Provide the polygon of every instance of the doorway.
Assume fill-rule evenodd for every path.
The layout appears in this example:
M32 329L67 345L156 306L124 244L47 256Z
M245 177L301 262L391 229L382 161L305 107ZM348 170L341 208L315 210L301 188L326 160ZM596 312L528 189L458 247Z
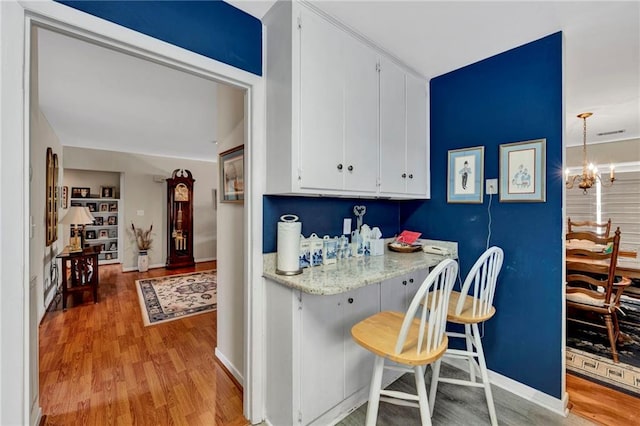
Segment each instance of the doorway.
M2 9L3 24L10 22L15 24L3 25L3 39L19 40L3 67L3 87L16 88L4 92L7 96L4 101L13 108L3 109L4 135L20 145L3 151L2 165L5 172L23 178L23 184L3 193L3 205L24 206L24 209L15 209L15 215L6 215L3 219L3 231L10 220L15 232L6 232L5 236L11 237L16 244L13 253L3 250L3 265L16 265L16 268L4 268L2 276L15 282L22 282L22 289L28 288L28 268L19 268L29 256L29 240L23 240L22 235L28 235L29 211L28 201L30 197L28 149L29 132L28 123L19 113L29 107L28 89L20 90L22 55L29 64L29 53L19 46L29 46L31 26L37 24L53 27L104 43L149 59L221 81L245 90L245 149L247 153L247 194L251 195L245 205L244 221L246 230L245 241L249 235L258 235L255 248L245 243L244 288L243 308L256 304L260 308L259 299L249 297L259 280L261 267L261 227L259 216L252 210L254 197L260 203L261 185L254 185L252 171L253 141L262 139L264 122L260 112L264 91L260 78L216 62L187 54L181 50L130 32L115 25L102 25L97 33L91 31L93 20L70 12L61 5L47 4L13 5ZM13 348L11 357L3 357L3 382L18 383L23 392L15 392L15 398L3 398L3 418L25 419L29 414L28 402L33 391L27 378L29 371L28 362L29 342L22 347ZM259 369L259 354L253 356L249 346L253 340L251 335L259 327L253 327L254 318L250 318L241 328L251 333L245 333L243 352L246 356L245 381L245 410L249 419L261 417L259 400L252 401L252 388L261 375L253 371L255 365ZM30 317L28 295L21 290L3 289L3 314L19 320L24 326L15 328L2 338L14 337L16 341L27 340L32 328L28 321L21 321L19 311L24 311L26 316ZM17 368L11 368L7 363L17 359L22 359ZM258 147L258 158L263 157ZM28 79L28 70L22 75ZM4 309L15 304L16 308ZM256 175L263 171L258 169Z

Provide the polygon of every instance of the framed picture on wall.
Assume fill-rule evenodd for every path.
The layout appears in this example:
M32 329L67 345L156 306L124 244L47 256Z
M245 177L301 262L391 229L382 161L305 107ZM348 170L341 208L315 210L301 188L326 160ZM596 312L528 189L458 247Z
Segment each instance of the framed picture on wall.
M546 138L500 145L500 173L499 194L500 202L546 202L546 184L545 180L546 168Z
M115 187L109 186L101 186L101 198L114 198L115 194Z
M479 146L448 151L447 197L447 203L482 203L483 199L484 165L484 146Z
M67 209L69 206L69 190L68 186L63 186L62 188L61 207L63 209Z
M71 197L74 198L89 198L90 196L90 188L86 187L72 187L71 190Z
M221 187L220 193L221 197L221 202L244 202L244 145L242 145L224 152L219 155L220 183Z

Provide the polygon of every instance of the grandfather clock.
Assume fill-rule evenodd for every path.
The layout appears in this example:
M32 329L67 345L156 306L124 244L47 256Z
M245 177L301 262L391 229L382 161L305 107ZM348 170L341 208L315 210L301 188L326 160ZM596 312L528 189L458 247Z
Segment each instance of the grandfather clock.
M190 171L185 169L175 169L171 178L167 179L167 242L168 254L166 262L166 268L170 269L195 265L193 254L193 190L194 180Z

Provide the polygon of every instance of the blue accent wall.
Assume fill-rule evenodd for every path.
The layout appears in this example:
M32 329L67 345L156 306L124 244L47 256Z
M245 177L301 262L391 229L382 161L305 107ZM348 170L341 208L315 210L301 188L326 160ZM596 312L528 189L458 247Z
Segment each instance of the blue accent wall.
M222 1L78 1L56 0L60 3L164 41L257 75L262 75L262 24L258 19Z
M561 399L562 358L561 353L564 343L561 338L562 318L562 195L563 187L562 162L562 33L555 34L441 76L431 80L431 200L423 202L402 202L401 207L401 228L419 231L431 238L458 241L462 273L466 274L479 255L485 250L488 233L488 217L489 196L485 195L483 204L447 204L447 150L485 145L485 178L497 178L499 174L499 144L546 138L546 203L500 203L495 195L491 204L492 222L490 244L502 247L506 255L495 298L496 316L486 323L483 343L489 369Z
M312 232L321 237L325 235L336 236L342 235L342 228L343 218L352 218L352 229L356 228L356 218L352 211L355 205L366 205L366 212L362 222L372 227L376 226L380 228L384 238L392 237L399 232L400 216L399 201L318 197L272 196L263 196L263 253L276 252L277 223L284 214L296 214L302 223L302 233L307 238Z

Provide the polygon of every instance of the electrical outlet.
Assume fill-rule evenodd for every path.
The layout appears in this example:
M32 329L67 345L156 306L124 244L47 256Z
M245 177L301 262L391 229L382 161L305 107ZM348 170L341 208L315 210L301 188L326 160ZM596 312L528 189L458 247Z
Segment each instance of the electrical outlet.
M498 179L487 179L486 182L486 193L487 195L498 194Z

